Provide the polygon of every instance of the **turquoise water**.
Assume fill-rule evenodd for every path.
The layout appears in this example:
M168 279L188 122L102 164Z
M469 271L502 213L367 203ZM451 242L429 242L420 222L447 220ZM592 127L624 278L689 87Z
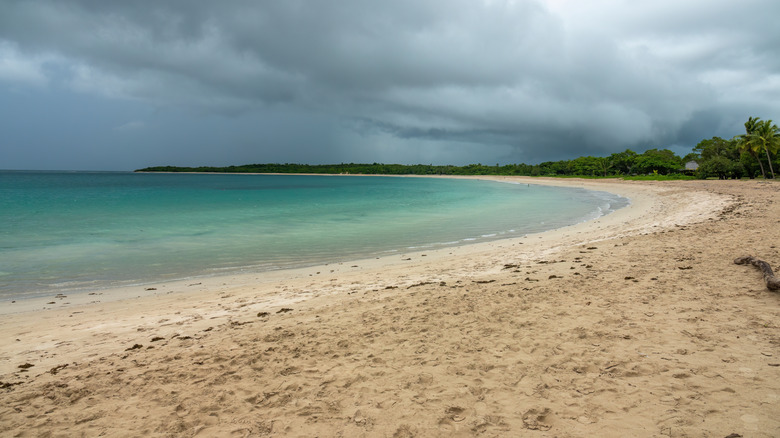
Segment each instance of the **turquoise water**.
M233 272L266 271L377 256L418 249L460 245L539 232L594 218L627 204L627 200L608 193L521 184L452 179L318 176L157 174L64 172L0 172L0 299L19 298Z

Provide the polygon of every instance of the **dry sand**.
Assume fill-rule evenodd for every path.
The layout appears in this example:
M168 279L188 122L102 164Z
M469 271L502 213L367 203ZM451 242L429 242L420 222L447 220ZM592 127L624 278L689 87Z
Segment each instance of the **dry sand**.
M767 291L758 269L732 263L737 256L753 255L780 267L780 183L751 181L636 182L518 179L523 182L573 185L625 194L633 205L595 221L526 238L291 271L155 285L154 291L126 290L2 305L0 322L0 436L366 436L375 437L450 436L616 437L635 436L780 437L780 293ZM129 292L146 296L125 301L115 298Z

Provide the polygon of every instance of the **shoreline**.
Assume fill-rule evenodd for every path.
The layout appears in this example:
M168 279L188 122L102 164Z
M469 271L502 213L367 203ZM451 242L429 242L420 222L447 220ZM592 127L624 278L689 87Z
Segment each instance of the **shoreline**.
M427 436L518 435L529 429L542 436L703 436L735 434L768 437L780 434L780 422L776 418L780 395L780 349L777 337L780 298L764 289L757 271L731 263L734 257L755 254L776 267L780 254L775 244L780 206L780 184L751 181L637 182L570 180L546 182L628 194L632 204L598 219L536 235L328 266L317 275L308 268L278 276L237 276L191 286L167 284L149 297L79 305L44 311L0 316L0 380L3 384L0 431L38 433L62 431L138 435L272 435Z
M346 258L325 263L308 264L295 267L285 267L269 270L255 270L248 266L229 269L224 273L207 274L203 273L177 278L154 280L147 280L120 285L99 286L71 289L66 288L49 292L37 292L23 296L4 298L0 307L0 315L31 312L83 305L100 302L119 301L158 295L158 289L171 288L180 291L203 283L218 284L225 281L248 283L251 277L255 280L269 278L269 281L331 270L332 266L357 263L377 266L392 264L395 258L409 254L418 255L426 252L436 254L444 252L450 253L453 248L485 245L494 242L506 240L523 239L526 235L517 235L493 239L483 239L477 242L468 242L465 238L454 245L434 244L425 247L401 249L387 255L372 255L368 257ZM546 186L581 188L587 189L588 180L584 180L586 185L558 183L555 178L529 177L422 175L391 175L273 174L241 173L239 175L356 176L393 177L408 178L433 178L479 180L510 183L514 184L525 183ZM135 173L192 174L222 174L205 172L137 172ZM566 228L613 214L616 210L598 217L563 227ZM558 230L553 229L529 235L537 235Z

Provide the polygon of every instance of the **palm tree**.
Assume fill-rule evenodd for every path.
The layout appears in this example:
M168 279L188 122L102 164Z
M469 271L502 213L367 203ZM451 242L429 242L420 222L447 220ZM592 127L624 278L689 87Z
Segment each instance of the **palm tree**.
M754 117L749 117L748 121L744 124L746 131L746 133L739 136L738 142L738 146L741 151L748 152L751 156L757 160L761 169L762 177L766 179L765 171L762 163L758 155L758 151L762 148L757 143L757 139L754 134L760 122L760 118Z
M768 161L773 180L775 177L770 152L775 155L780 147L780 128L776 125L772 123L772 120L766 120L757 123L753 134L756 146L764 150Z
M597 157L596 161L598 165L600 172L603 172L603 176L605 177L607 176L607 172L613 165L614 164L612 160L611 160L607 157Z

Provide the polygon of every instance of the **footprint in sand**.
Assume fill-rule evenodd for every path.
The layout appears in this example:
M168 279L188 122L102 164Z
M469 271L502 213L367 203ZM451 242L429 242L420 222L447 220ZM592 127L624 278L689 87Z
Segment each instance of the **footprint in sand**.
M445 410L446 417L455 422L460 422L466 418L463 414L465 410L464 408L457 406L451 406Z
M548 407L543 409L530 409L524 413L522 419L524 427L531 430L536 430L545 431L550 430L552 426L549 422L551 411Z

